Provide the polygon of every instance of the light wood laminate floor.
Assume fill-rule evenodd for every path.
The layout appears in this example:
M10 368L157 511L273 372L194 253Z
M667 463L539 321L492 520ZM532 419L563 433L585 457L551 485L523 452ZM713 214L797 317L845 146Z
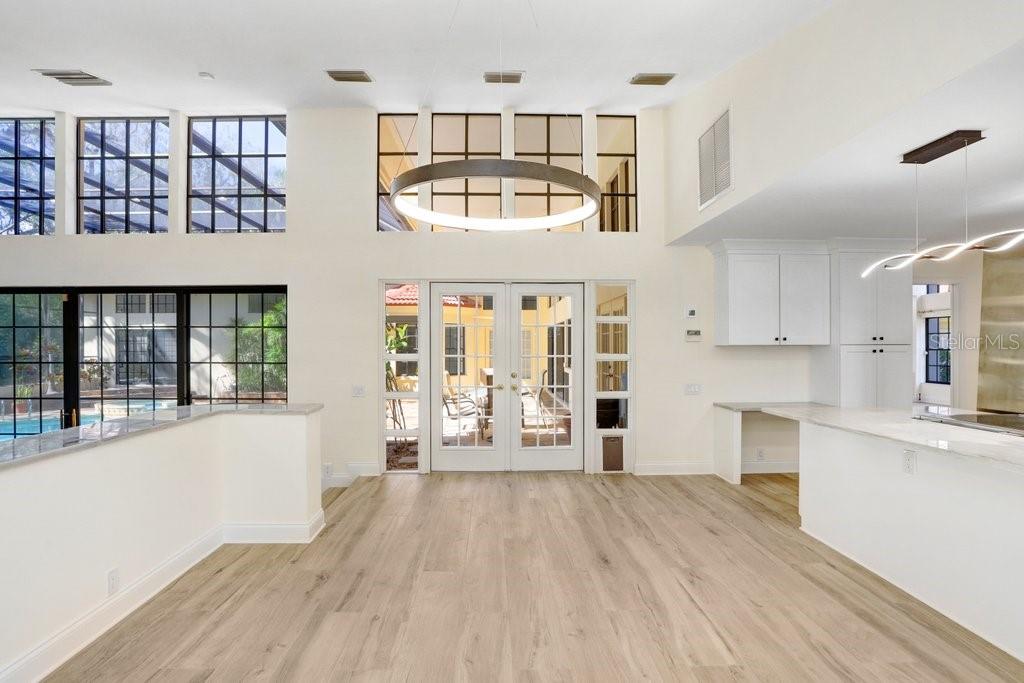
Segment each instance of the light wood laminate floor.
M234 545L222 547L59 669L52 680L438 680L754 680L797 681L1024 680L1024 665L797 530L796 478L785 475L745 476L742 488L711 477L648 477L518 473L397 475L360 480L344 493L327 497L327 529L310 545Z

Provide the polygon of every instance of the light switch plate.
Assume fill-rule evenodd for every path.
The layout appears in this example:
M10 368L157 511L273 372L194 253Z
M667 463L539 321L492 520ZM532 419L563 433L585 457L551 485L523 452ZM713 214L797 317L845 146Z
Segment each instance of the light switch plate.
M702 384L687 384L685 387L685 395L698 395L702 393Z
M352 397L357 398L364 398L366 395L366 389L364 385L352 385L351 393Z

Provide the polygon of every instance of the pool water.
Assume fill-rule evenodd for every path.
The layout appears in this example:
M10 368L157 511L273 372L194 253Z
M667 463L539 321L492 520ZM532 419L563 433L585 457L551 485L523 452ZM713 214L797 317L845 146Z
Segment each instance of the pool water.
M11 416L0 417L0 442L7 441L14 439L14 421ZM23 437L35 435L41 433L34 428L39 424L38 420L29 420L23 417L18 420L18 436ZM56 431L61 429L60 416L47 416L42 419L41 426L42 433ZM81 426L86 426L100 421L99 415L84 415L81 421Z

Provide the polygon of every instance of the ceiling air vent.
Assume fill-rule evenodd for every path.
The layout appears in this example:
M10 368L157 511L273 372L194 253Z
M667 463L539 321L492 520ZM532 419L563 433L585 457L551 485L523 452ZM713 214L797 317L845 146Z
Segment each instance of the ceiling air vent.
M729 112L727 110L698 140L699 155L699 178L700 206L703 207L731 186L731 161L729 119Z
M484 82L495 84L520 84L524 76L524 71L503 71L499 72L484 72Z
M672 73L638 73L630 79L629 83L635 85L644 85L663 86L673 79L676 74Z
M76 86L111 86L111 82L80 70L64 70L42 69L32 70L44 76L53 78L67 85Z
M369 83L374 81L366 71L358 70L327 70L326 73L331 79L337 82L350 82Z

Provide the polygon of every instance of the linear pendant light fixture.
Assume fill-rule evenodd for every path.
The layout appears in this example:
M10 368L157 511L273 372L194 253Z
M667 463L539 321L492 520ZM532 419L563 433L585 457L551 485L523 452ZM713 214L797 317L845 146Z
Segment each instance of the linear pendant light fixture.
M597 214L600 208L601 194L600 186L586 175L565 168L539 163L508 159L467 159L432 163L413 168L400 174L391 181L390 198L395 209L408 218L444 227L490 232L511 232L550 229L579 223ZM420 207L417 202L402 195L415 188L446 180L468 180L473 178L496 178L509 181L521 180L534 181L560 186L581 194L583 199L581 206L553 215L524 218L504 216L502 207L497 218L486 218L450 214ZM512 84L521 82L522 72L505 72L502 56L502 0L496 0L498 70L485 73L485 82L497 84L500 112L504 109L502 86L507 83ZM450 36L461 1L457 0L455 5L442 46L450 43ZM540 30L531 0L527 0L534 24ZM434 77L432 72L427 92L428 98ZM415 122L408 136L410 141L415 131ZM403 146L403 158L408 145L408 139ZM575 132L570 124L569 129L575 139ZM437 68L438 56L435 60L434 72Z
M865 278L880 267L887 270L900 270L920 260L948 261L967 251L977 250L989 253L996 253L1006 251L1024 242L1024 228L1004 230L972 238L969 234L969 218L967 200L968 185L966 147L985 138L979 130L959 130L904 154L902 163L922 165L963 148L964 160L964 241L937 245L921 249L915 243L916 252L888 256L873 263L861 273L861 277ZM919 227L919 201L917 201L915 211L915 224ZM915 198L918 199L918 187L915 175Z

